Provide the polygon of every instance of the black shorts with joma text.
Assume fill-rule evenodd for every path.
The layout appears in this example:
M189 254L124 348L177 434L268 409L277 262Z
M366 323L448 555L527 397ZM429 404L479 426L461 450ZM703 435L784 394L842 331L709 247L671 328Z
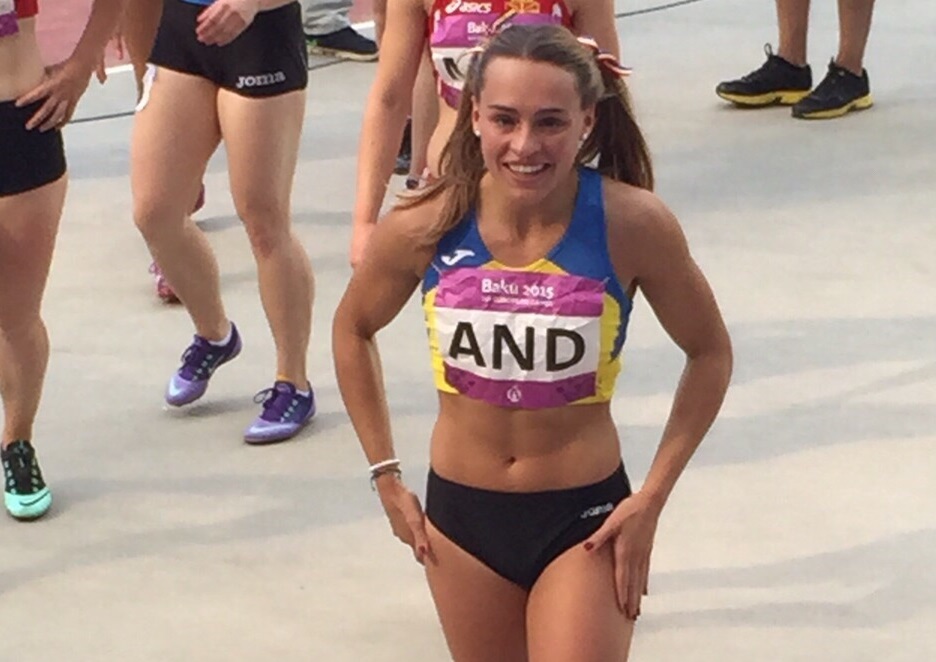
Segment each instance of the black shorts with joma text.
M162 17L149 62L156 66L205 78L222 88L246 97L270 97L306 88L308 80L306 44L302 26L300 4L296 2L268 11L258 13L250 26L232 42L225 46L204 45L196 37L197 17L209 6L180 0L165 0Z
M596 483L574 488L535 492L499 492L463 485L443 478L430 469L426 492L426 517L443 535L501 576L526 590L530 590L547 567L567 550L583 542L596 532L618 504L631 495L631 487L622 463L612 475Z
M38 129L26 130L26 123L46 100L44 99L17 109L14 101L0 102L0 197L10 196L34 190L58 180L66 173L66 162L61 131L57 129L43 132Z

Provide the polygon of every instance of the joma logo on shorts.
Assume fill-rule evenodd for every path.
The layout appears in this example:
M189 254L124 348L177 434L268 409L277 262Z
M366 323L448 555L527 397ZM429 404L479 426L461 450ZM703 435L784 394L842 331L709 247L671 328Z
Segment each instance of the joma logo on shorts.
M582 519L586 519L603 515L609 513L614 510L614 505L609 502L608 503L590 508L583 512L580 517Z
M239 89L268 86L286 82L286 75L281 71L273 73L244 76L240 76L235 87Z

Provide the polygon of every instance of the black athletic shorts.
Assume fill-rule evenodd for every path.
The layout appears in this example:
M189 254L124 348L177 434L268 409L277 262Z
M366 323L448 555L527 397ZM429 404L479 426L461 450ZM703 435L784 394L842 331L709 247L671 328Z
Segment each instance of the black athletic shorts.
M630 484L622 464L610 477L596 483L576 488L527 493L501 492L475 488L450 481L429 470L426 497L426 517L438 530L457 545L506 579L529 591L547 566L564 552L587 539L598 530L615 506L632 494Z
M0 102L0 197L13 195L33 190L57 180L66 173L66 163L61 132L57 129L44 132L36 129L30 131L25 128L26 123L45 101L41 100L18 109L13 101Z
M155 66L202 77L223 88L247 97L270 97L305 88L308 82L307 53L299 2L294 2L276 9L258 13L250 26L230 44L221 47L202 44L196 37L197 16L208 6L179 0L164 0L162 17L149 62Z

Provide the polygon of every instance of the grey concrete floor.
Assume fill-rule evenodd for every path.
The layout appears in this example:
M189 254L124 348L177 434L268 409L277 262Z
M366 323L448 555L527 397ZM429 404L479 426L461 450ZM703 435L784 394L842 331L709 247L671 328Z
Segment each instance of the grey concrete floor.
M631 658L636 661L923 662L936 658L936 334L936 89L936 6L928 0L896 0L878 5L867 60L877 106L834 122L798 123L783 108L744 113L724 106L711 92L716 82L760 66L763 42L776 40L771 1L707 0L696 4L618 21L626 61L636 68L631 89L656 158L660 192L678 214L722 305L736 346L737 372L723 414L682 479L663 517L655 551L652 580ZM250 397L271 381L273 349L258 300L251 256L228 195L223 151L213 160L207 179L208 203L201 216L221 262L225 303L246 337L243 358L220 371L203 403L181 412L165 410L160 394L192 330L181 309L160 305L151 292L146 251L130 219L127 118L78 123L66 129L72 181L45 309L54 350L36 440L56 501L48 518L30 525L0 519L0 661L11 662L302 660L387 662L448 659L421 570L391 535L364 476L365 464L340 403L329 356L329 320L349 275L346 256L359 122L373 65L342 64L313 72L294 203L296 228L313 259L318 279L315 332L310 358L322 413L308 431L292 443L253 449L240 442L240 431L256 413ZM639 484L652 457L682 360L643 303L635 312L615 409L630 473ZM417 301L381 336L397 441L411 483L422 490L434 400ZM819 77L836 48L835 2L815 2L809 56ZM79 112L85 118L130 108L131 82L118 74L106 87L92 89ZM652 5L645 0L618 4L623 11Z

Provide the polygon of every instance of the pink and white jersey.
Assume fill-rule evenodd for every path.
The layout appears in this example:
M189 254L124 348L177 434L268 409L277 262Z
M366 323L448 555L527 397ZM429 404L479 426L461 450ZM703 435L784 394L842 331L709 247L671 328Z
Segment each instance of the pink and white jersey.
M572 17L563 0L434 0L430 17L429 37L432 59L438 83L440 97L451 107L457 109L468 63L466 51L492 35L496 26L506 23L527 25L554 24L572 27Z

